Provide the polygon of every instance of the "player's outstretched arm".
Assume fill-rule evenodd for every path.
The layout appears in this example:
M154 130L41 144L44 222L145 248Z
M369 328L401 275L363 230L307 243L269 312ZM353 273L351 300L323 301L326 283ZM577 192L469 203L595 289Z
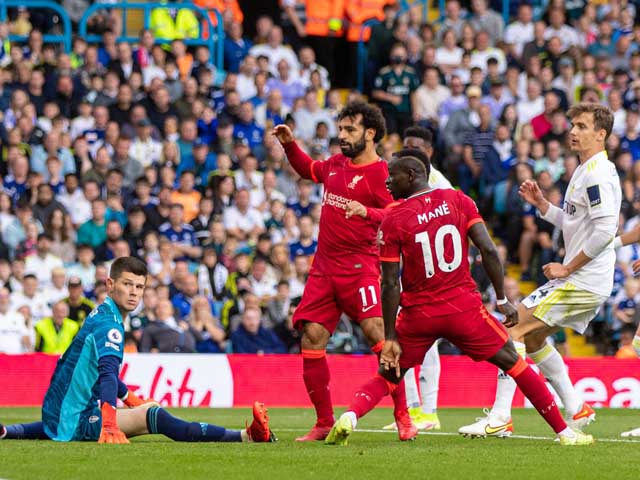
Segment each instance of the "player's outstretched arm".
M312 170L312 166L314 162L297 144L290 128L286 125L276 125L271 133L276 137L283 147L288 160L297 173L302 177L306 179L310 179L316 181Z
M546 200L541 190L536 182L531 180L526 180L519 186L519 194L523 200L537 208L541 214L543 219L551 223L558 228L562 228L563 220L563 211Z
M385 370L395 369L397 378L401 374L399 361L401 352L397 339L395 325L400 299L400 284L399 280L400 268L399 262L395 262L381 261L382 275L382 282L381 289L383 314L385 333L385 346L381 352L380 363Z
M617 248L640 242L640 223L633 228L633 229L626 232L617 237L616 237L614 246Z
M498 251L489 234L483 222L478 222L471 226L468 232L469 237L481 252L483 266L493 286L496 293L498 311L505 315L504 325L509 328L515 326L518 322L518 316L516 308L507 301L504 288L504 272L502 264L499 257Z

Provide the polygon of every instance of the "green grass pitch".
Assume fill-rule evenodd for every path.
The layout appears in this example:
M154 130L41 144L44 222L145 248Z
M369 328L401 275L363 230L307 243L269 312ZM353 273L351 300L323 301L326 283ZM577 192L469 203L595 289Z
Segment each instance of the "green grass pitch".
M515 439L466 439L455 434L458 427L471 421L482 412L476 409L447 409L439 412L443 427L439 434L421 434L415 442L400 443L395 433L378 431L392 419L390 409L377 409L362 420L347 447L326 446L322 443L298 444L293 440L313 423L313 412L308 409L270 409L272 428L280 440L275 444L229 444L177 443L160 436L147 436L134 439L131 445L108 446L91 443L73 443L63 444L46 441L0 441L0 478L9 480L56 479L172 479L353 479L388 478L404 480L415 478L426 479L581 479L638 479L640 472L640 441L627 441L618 437L621 431L640 425L640 412L632 410L599 410L596 422L587 428L598 440L598 444L588 447L563 448L553 441L552 433L534 410L514 410ZM251 414L249 409L171 409L172 413L193 421L204 421L240 429ZM31 408L0 408L0 419L3 423L30 422L39 419L39 410Z

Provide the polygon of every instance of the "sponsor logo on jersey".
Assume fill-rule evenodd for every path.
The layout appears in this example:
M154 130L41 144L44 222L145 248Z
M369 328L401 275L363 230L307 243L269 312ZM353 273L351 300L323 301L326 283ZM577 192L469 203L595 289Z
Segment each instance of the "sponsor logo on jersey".
M353 177L352 181L348 184L348 188L353 189L355 189L358 182L364 178L362 175L357 175Z
M573 217L576 213L576 206L565 200L564 204L563 209L565 213Z
M351 199L346 198L342 196L331 193L325 190L322 201L322 205L327 205L346 210L347 206L351 201Z

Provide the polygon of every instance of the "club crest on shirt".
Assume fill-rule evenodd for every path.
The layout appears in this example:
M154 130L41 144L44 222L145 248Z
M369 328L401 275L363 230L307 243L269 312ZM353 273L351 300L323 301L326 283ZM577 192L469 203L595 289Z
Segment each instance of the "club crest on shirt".
M358 182L364 178L362 175L357 175L353 177L352 181L348 184L348 188L352 189L356 189L355 188Z

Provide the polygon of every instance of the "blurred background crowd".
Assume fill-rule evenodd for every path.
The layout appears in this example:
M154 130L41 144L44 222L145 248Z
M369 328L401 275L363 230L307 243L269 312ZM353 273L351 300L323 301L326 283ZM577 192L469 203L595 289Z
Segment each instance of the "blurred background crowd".
M339 152L335 118L345 102L363 97L381 106L389 133L379 145L379 154L387 160L400 148L406 127L422 126L425 144L433 148L432 162L450 181L475 199L500 248L506 269L509 300L515 303L544 280L540 265L564 258L562 235L519 198L517 191L522 180L535 178L551 202L559 206L578 160L568 148L566 109L577 101L598 102L610 106L616 121L606 149L619 172L624 194L620 231L636 225L640 207L640 19L633 1L508 2L508 11L502 11L503 2L449 0L440 5L376 0L282 0L278 2L239 2L235 0L194 0L195 6L219 10L208 21L184 2L155 6L133 42L125 39L131 27L118 8L99 10L83 24L81 15L94 1L63 0L73 26L70 52L45 39L61 30L59 19L43 8L7 8L0 33L0 352L63 352L90 310L105 297L109 262L124 254L145 260L152 274L142 307L127 322L127 351L276 353L299 352L298 333L290 324L315 252L323 187L297 177L269 129L286 122L310 157L321 160ZM639 285L630 267L640 256L636 245L619 249L614 292L583 340L567 332L556 336L556 344L564 355L635 355L629 347L638 321ZM369 351L357 327L344 317L328 348L335 353ZM476 251L471 249L472 272L490 310L495 300ZM209 39L211 26L222 27L222 65L216 63L208 46L191 40ZM442 353L457 353L450 345L442 344ZM89 41L79 25L100 41Z

